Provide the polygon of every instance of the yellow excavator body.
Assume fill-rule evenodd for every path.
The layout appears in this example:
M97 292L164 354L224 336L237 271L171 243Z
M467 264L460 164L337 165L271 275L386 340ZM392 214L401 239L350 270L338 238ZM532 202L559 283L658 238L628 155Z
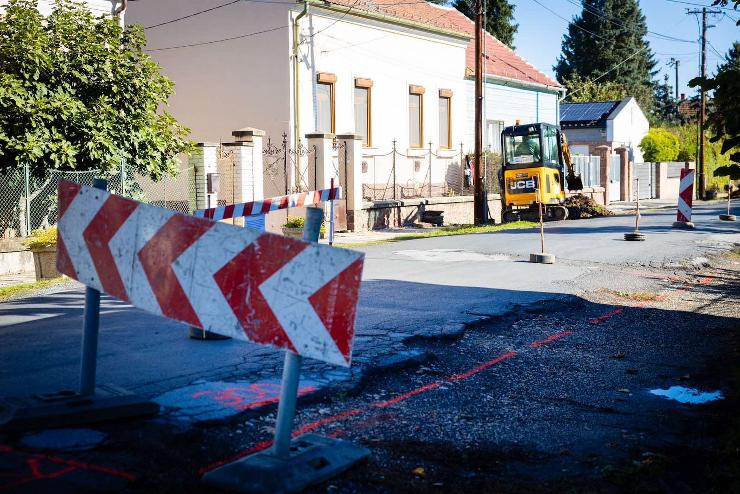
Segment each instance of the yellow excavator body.
M566 139L559 127L544 123L510 126L502 131L503 164L501 178L503 215L504 221L513 221L521 219L537 220L539 212L538 202L543 202L545 219L559 220L568 218L568 209L564 206L566 183L569 190L579 190L583 188L581 178L575 173Z

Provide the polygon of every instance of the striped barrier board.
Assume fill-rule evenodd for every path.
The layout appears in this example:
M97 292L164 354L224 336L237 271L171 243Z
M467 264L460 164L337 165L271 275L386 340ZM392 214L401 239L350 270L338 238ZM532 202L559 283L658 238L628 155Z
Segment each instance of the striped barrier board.
M693 191L695 171L684 168L680 172L680 179L678 205L677 216L677 222L687 223L691 222Z
M195 216L211 219L218 221L226 219L266 214L272 211L313 205L323 202L342 199L342 187L336 187L334 188L304 192L274 197L258 201L229 205L201 210L195 211Z
M96 189L64 181L59 184L58 270L92 288L102 291L147 311L225 336L280 348L337 365L350 366L357 302L364 254L239 227L144 204Z

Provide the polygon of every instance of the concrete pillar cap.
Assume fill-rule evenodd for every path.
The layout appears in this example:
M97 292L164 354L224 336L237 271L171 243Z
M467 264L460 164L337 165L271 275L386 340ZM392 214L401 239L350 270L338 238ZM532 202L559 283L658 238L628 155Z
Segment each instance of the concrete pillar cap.
M246 127L232 131L232 135L236 141L251 141L253 137L262 137L266 136L265 131L258 129L250 127Z

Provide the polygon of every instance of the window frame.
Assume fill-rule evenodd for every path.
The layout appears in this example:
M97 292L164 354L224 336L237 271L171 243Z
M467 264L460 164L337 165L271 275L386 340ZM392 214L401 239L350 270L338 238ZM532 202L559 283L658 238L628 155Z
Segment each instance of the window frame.
M410 113L411 109L411 96L418 96L419 106L418 118L419 132L419 143L417 144L411 142L411 127L409 127L409 148L420 149L424 147L424 95L425 91L424 87L415 85L409 85L408 101L409 125L411 121L411 117Z
M367 96L366 103L367 109L365 119L366 117L367 136L363 136L363 147L372 147L372 141L372 88L373 84L372 80L359 77L355 79L354 89L365 89ZM355 113L355 132L357 132L357 116Z
M447 89L439 89L439 100L446 99L447 101L447 144L443 146L442 141L438 143L440 149L452 149L452 98L453 94L451 90ZM438 114L438 127L440 126L441 122ZM438 111L440 109L438 105Z
M329 86L330 123L331 128L330 133L335 134L336 132L336 122L335 113L336 109L335 100L336 87L335 86L337 79L336 75L327 73L319 72L317 75L317 86L322 85Z

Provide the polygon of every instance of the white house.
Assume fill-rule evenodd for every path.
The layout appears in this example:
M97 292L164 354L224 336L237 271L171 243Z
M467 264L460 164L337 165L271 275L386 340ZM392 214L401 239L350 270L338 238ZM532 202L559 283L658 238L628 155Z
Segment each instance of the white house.
M642 139L649 132L649 122L634 97L627 97L620 101L593 102L579 103L561 103L561 112L560 123L567 135L572 154L596 155L595 147L605 145L609 147L609 153L620 147L628 148L629 161L636 163L643 163L642 153L638 146Z
M221 7L221 1L140 0L130 4L125 22L147 26L148 51L176 84L176 93L171 99L171 113L192 130L192 138L198 141L228 141L233 130L246 126L263 129L273 144L281 142L283 132L292 148L309 133L354 133L362 135L366 157L388 156L394 144L399 153L412 157L430 147L437 156L457 151L466 131L465 52L470 36L451 26L424 23L409 13L413 10L440 13L428 4L396 6L394 1L384 8L379 1L356 4L355 0L330 3L310 0L306 3L273 2L261 3L238 2ZM368 166L384 184L390 169L390 157L379 166ZM280 179L270 183L266 177L265 194L282 193ZM298 72L293 67L294 30L297 26ZM215 9L190 17L185 16L210 8ZM443 170L436 171L441 176L433 181L444 181Z

